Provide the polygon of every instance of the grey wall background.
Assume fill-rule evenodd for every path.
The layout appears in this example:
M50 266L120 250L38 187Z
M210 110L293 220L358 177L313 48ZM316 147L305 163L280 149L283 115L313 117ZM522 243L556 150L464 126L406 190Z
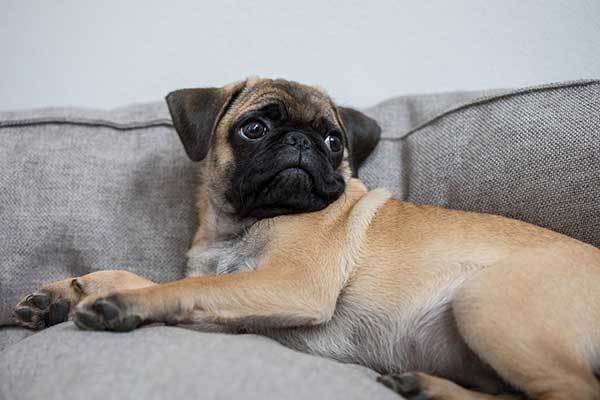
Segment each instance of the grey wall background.
M393 0L331 1L308 0L202 1L108 1L74 0L68 1L0 0L0 110L72 105L107 108L134 102L157 100L176 87L220 85L254 74L292 79L323 86L341 103L366 106L399 94L509 87L556 81L600 76L600 0L406 1Z

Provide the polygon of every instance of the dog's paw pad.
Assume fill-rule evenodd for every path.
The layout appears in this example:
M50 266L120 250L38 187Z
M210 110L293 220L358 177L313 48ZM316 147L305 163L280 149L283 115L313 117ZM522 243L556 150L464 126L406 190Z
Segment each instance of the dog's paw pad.
M419 383L419 378L417 374L413 373L406 373L402 374L389 374L378 377L377 380L385 386L397 393L401 395L408 400L433 400L421 387Z
M82 304L77 307L74 316L74 322L80 329L97 330L130 331L142 324L142 318L136 315L128 314L124 305L119 301L117 296L108 296L110 297L100 298L89 304Z
M37 292L27 296L16 305L14 312L15 321L19 325L31 329L39 330L68 320L69 313L71 306L69 301L63 298L53 296L50 292Z
M117 305L113 302L103 298L96 300L93 304L93 309L96 314L100 316L106 321L111 321L119 317L119 309Z

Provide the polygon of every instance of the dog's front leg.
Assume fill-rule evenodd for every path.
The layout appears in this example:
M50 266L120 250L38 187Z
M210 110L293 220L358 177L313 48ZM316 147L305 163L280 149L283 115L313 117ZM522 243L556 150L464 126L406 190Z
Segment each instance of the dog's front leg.
M168 324L211 323L244 327L289 327L315 325L328 321L333 314L337 298L343 284L341 273L335 265L306 266L302 265L271 265L263 267L256 271L224 275L198 277L137 289L119 291L109 294L84 299L77 307L74 319L78 327L86 329L104 329L122 331L130 330L146 322L163 322Z

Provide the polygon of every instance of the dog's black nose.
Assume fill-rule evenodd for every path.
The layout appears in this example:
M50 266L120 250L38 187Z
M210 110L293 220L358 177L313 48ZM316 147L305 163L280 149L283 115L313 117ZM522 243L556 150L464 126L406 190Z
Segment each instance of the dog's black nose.
M288 144L295 147L299 150L308 150L311 146L311 141L307 136L300 132L293 131L287 133L284 138L284 143Z

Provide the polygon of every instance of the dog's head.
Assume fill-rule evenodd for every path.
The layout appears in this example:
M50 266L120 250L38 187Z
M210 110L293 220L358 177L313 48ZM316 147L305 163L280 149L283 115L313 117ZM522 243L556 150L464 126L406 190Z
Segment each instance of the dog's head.
M204 161L204 179L211 196L225 209L229 209L240 217L267 218L279 215L315 211L325 208L344 192L346 182L376 146L380 135L380 128L374 120L355 110L336 106L329 97L319 89L290 81L251 78L245 81L218 88L183 89L172 92L166 98L173 122L188 155L193 161Z

